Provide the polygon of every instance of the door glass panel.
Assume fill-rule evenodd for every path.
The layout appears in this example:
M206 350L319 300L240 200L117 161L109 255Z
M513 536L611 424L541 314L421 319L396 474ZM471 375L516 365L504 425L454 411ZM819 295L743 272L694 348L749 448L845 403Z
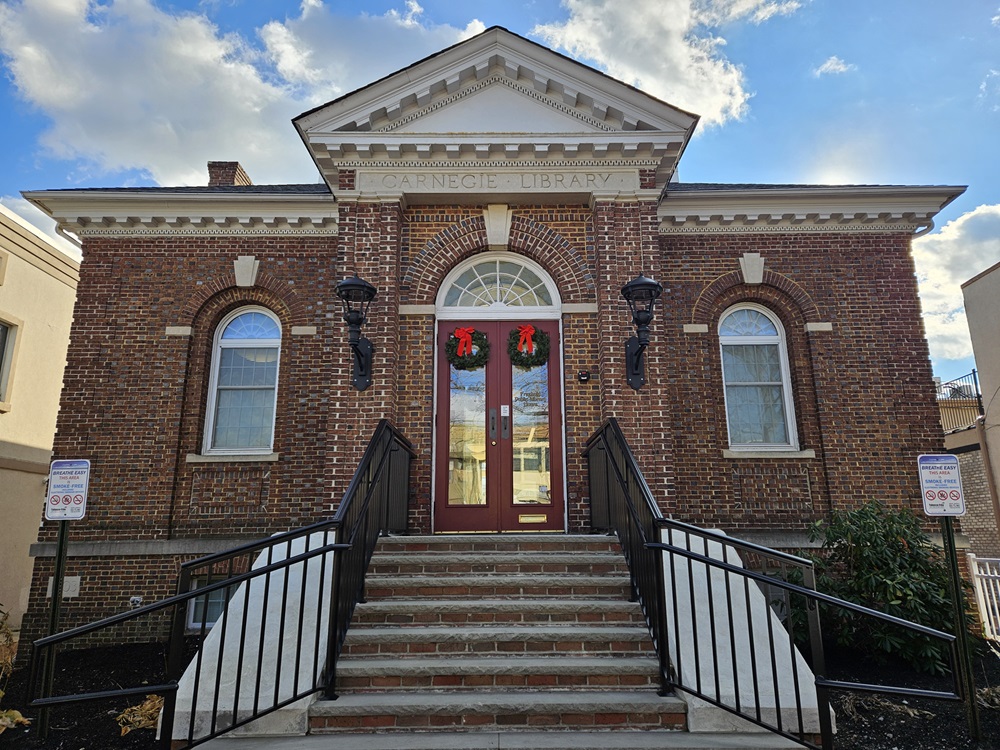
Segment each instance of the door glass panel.
M448 505L486 505L486 369L460 370L450 365L450 423L449 428Z
M551 505L551 500L548 364L527 368L512 367L513 500L515 505Z

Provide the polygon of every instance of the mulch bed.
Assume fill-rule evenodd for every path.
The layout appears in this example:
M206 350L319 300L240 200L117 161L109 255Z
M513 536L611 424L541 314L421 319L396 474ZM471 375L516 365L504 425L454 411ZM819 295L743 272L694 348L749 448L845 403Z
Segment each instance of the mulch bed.
M963 706L958 704L855 693L836 693L834 699L838 727L835 748L841 750L1000 750L1000 654L984 649L976 659L975 674L977 688L996 688L997 708L980 707L983 742L977 746L971 739ZM143 702L139 697L82 704L53 710L47 741L39 740L37 712L25 709L26 669L14 673L1 707L18 708L35 721L31 727L10 729L0 735L0 747L18 750L91 750L146 749L153 745L154 729L136 729L123 736L116 718L127 708ZM164 652L160 643L99 648L63 654L57 662L56 689L60 692L91 691L160 683L164 676ZM880 667L852 653L831 651L826 658L831 678L930 689L948 689L949 683L899 665Z

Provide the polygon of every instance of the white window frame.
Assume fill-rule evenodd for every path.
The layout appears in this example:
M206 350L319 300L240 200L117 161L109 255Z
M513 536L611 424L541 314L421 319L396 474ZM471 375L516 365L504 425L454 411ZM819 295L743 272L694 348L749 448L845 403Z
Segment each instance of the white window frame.
M540 265L529 258L506 251L480 253L471 257L458 265L449 272L440 286L435 306L436 316L439 320L461 320L484 319L494 320L559 319L562 313L562 304L558 289L548 272ZM505 262L517 264L529 270L539 278L550 296L553 304L537 306L508 306L500 302L495 302L489 306L468 307L462 306L446 306L445 302L448 292L466 270L486 262Z
M202 626L201 619L196 617L196 605L197 599L192 598L188 603L186 617L186 628L187 632L200 631ZM196 591L201 588L226 579L224 575L208 575L192 577L189 591ZM224 598L223 605L223 612L228 605L230 597L226 597L226 588L204 594L203 611L207 611L210 602L209 598L212 594L221 592ZM221 614L215 619L206 619L205 624L206 631L210 630L222 616Z
M0 351L0 412L8 412L11 407L11 397L14 381L14 373L17 356L17 351L20 345L24 322L0 313L0 324L7 329L7 335L3 347Z
M783 325L773 311L761 305L752 303L739 303L728 308L720 316L717 331L719 337L720 365L721 370L728 444L731 451L798 451L798 440L786 339ZM724 348L728 345L777 345L778 349L781 374L782 402L784 407L785 430L788 441L783 443L739 443L733 441L730 425L728 398L728 382L726 378ZM777 332L777 336L724 336L721 331L724 321L732 314L740 310L752 310L763 314L772 324Z
M213 443L221 352L223 348L235 348L260 347L262 342L272 342L274 339L230 339L223 342L222 336L228 326L239 316L254 312L266 315L281 329L280 319L270 310L264 307L251 305L238 308L227 315L216 328L213 339L209 385L203 441L203 455L270 455L273 449L278 397L278 387L280 382L281 338L277 339L278 358L275 376L274 397L274 405L270 430L270 440L268 446L261 448L215 448Z

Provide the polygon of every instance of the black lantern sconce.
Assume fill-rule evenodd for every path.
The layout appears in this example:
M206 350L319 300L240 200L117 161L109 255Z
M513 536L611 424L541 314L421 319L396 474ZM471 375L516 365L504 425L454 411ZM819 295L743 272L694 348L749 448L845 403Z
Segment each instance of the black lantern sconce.
M655 302L661 295L663 290L661 284L640 274L621 289L621 294L627 302L638 334L629 338L626 344L626 379L629 386L638 391L645 382L644 359L644 352L649 342L649 325L652 321Z
M354 356L353 362L352 385L359 391L365 391L371 384L373 345L367 338L361 337L361 327L365 324L369 307L377 292L376 288L355 274L352 278L345 279L337 284L336 293L343 303L343 320L348 324L349 342Z

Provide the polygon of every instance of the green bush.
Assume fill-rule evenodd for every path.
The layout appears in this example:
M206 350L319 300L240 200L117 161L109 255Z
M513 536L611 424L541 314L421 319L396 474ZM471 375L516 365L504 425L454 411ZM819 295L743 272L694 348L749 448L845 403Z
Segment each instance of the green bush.
M855 510L834 512L828 522L818 521L810 530L812 540L822 539L824 555L816 558L819 589L834 596L907 620L947 632L952 632L953 613L950 596L950 573L941 553L921 527L920 519L909 509L890 509L874 500ZM892 657L901 658L918 670L935 673L946 672L947 644L883 621L826 606L823 615L823 630L834 635L839 644L861 651L881 663Z

